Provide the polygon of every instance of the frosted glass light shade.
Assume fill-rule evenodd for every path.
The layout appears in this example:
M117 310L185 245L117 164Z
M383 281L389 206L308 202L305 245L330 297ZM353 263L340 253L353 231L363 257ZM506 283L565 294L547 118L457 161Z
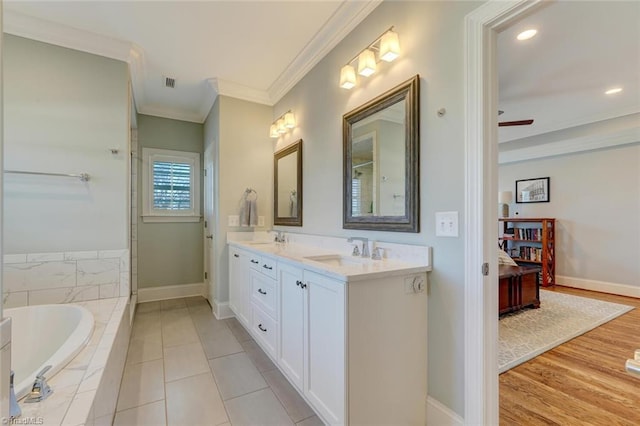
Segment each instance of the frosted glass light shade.
M285 123L284 118L280 118L277 122L277 129L278 133L282 133L280 134L286 133L287 129L285 126Z
M277 125L275 123L270 125L270 137L273 138L278 138L279 136Z
M294 114L291 112L287 112L284 116L284 126L289 129L290 129L294 128L296 124Z
M380 42L380 59L387 62L391 62L399 56L400 52L399 41L398 34L390 30L383 35Z
M356 78L355 69L349 64L342 67L340 74L340 87L346 89L350 89L354 87L356 83Z
M373 51L366 49L359 55L358 60L358 74L367 77L373 74L376 70L376 66L375 55Z

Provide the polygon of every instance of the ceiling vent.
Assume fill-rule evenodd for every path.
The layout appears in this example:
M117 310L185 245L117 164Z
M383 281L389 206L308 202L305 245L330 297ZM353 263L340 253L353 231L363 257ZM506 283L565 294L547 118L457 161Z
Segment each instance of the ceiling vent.
M174 78L163 76L164 82L164 86L170 88L175 88L176 80L175 78Z

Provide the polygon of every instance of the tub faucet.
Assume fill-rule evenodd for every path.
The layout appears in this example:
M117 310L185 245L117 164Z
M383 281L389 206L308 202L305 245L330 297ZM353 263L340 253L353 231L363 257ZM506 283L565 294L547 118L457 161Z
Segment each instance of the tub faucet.
M16 418L21 416L21 411L20 407L17 402L14 387L14 372L15 371L11 370L10 375L10 418Z
M44 374L53 366L49 365L41 370L36 377L31 392L24 402L27 403L34 403L42 401L48 397L53 391L46 381Z
M368 239L363 237L350 237L347 241L351 243L352 242L358 240L358 241L362 241L362 248L361 257L370 257L368 243ZM355 249L353 255L357 255Z

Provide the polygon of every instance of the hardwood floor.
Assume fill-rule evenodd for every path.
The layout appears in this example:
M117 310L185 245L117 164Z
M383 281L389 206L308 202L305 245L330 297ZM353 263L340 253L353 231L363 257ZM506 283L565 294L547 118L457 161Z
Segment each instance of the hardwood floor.
M640 299L630 298L557 286L549 290L634 306L635 309L611 321L502 374L499 378L500 404L500 425L640 425L640 379L631 376L624 371L625 360L633 357L634 351L640 347Z

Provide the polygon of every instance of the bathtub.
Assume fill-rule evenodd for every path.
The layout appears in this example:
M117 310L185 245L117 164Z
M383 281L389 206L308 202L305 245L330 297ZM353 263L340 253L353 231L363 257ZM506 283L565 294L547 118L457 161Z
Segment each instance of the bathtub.
M12 331L11 352L12 368L15 372L14 381L16 396L19 399L27 395L30 391L36 376L45 366L52 365L51 369L45 373L45 377L49 379L58 372L67 364L84 348L91 338L94 326L93 314L83 307L70 304L58 304L56 305L38 305L4 310L4 316L12 318Z

